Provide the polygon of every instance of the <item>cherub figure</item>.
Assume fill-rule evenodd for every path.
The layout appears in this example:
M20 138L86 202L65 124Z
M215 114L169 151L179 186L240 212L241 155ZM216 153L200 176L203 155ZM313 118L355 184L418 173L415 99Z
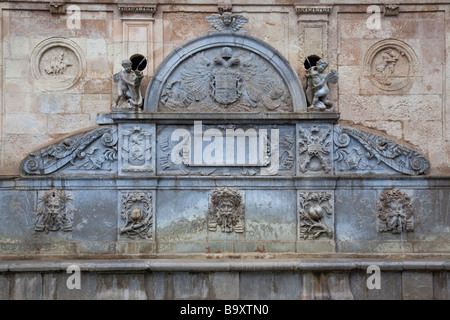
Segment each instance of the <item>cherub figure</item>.
M336 70L332 69L330 73L324 73L324 71L328 65L328 61L322 59L317 62L317 65L312 67L307 70L306 75L306 96L310 109L317 110L321 111L327 109L331 109L334 107L334 103L328 99L329 89L327 83L329 82L334 84L338 82L338 73Z
M130 60L127 59L122 61L122 65L124 70L118 73L114 74L113 78L114 82L118 82L118 95L115 100L112 106L113 108L117 107L119 102L122 98L126 99L129 107L132 108L138 108L142 106L143 101L142 96L140 90L140 85L143 77L142 72L136 70L132 71L132 64Z

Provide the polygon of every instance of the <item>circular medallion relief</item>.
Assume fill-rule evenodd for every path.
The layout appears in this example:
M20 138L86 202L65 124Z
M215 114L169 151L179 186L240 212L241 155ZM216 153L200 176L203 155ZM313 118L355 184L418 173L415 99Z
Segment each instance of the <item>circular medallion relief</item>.
M49 38L37 45L32 54L31 59L32 72L40 87L44 90L52 91L55 90L65 90L74 86L81 78L84 73L85 67L85 61L81 50L76 43L70 40L62 38Z
M417 63L417 58L412 48L405 43L401 41L393 39L387 39L376 43L370 48L366 54L364 64L365 76L368 77L375 86L383 90L390 91L400 90L410 84L414 79L416 73Z

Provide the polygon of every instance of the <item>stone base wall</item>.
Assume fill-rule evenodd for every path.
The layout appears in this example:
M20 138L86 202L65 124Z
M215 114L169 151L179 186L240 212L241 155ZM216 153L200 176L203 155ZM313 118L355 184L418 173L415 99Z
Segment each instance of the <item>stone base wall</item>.
M122 260L94 261L73 260L69 261L0 261L0 299L64 300L69 299L95 300L99 299L118 300L185 300L315 300L379 300L448 300L450 296L450 275L448 261L428 257L427 262L416 259L403 260L399 259L381 261L368 259L325 259L308 261L304 259L262 259L224 262L214 258L207 260L154 260L126 261ZM71 271L67 272L67 268L74 265L80 268L79 278L80 288L69 289L67 284L77 283L68 278L76 275ZM366 270L373 265L380 267L379 288L371 287L373 273ZM168 310L173 315L181 310Z

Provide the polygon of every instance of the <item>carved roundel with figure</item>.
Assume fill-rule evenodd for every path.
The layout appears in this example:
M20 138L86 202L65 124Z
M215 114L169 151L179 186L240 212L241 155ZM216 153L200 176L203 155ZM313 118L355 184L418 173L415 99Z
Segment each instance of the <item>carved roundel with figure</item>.
M69 89L78 83L84 73L85 67L85 60L81 50L76 43L68 39L62 38L49 38L38 44L32 53L31 58L31 64L32 72L36 81L37 89L45 91L56 91Z
M404 42L393 39L387 39L376 43L369 49L365 57L364 66L365 72L365 76L368 77L373 84L380 89L387 91L397 91L411 84L417 71L417 58L412 48Z

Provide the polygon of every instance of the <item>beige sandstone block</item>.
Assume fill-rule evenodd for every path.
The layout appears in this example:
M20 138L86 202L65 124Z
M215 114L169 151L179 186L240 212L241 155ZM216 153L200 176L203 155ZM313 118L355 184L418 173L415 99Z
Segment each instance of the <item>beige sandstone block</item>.
M21 79L30 77L31 73L29 69L29 61L24 59L11 59L5 58L4 61L4 70L5 70L4 74L5 78L21 78Z
M443 167L447 162L446 151L448 147L446 144L442 134L442 121L421 121L417 120L415 121L404 121L404 140L414 145L422 152L427 155L431 163L432 167Z
M106 94L84 94L81 101L82 112L88 114L106 113L111 112L111 96Z
M4 132L7 134L41 134L46 131L46 116L41 114L25 113L17 113L13 114L6 114L4 124Z
M39 113L39 99L37 95L33 93L20 93L12 91L5 90L4 95L4 107L5 113L11 114L18 113Z
M39 95L40 111L42 114L65 113L81 113L81 105L80 107L81 95L79 94L55 93L42 93Z
M377 130L383 132L387 135L393 138L400 140L403 138L403 129L402 122L400 121L363 121L359 123L359 124L365 127Z
M349 92L349 89L354 92L359 92L360 78L362 72L360 66L339 66L338 73L339 71L339 80L338 84L340 93L344 93Z
M67 134L72 133L76 131L94 126L96 124L90 118L89 114L48 114L48 121L47 132L50 134Z
M29 58L31 53L30 46L30 42L28 37L22 36L20 37L12 37L11 40L11 53L10 57L12 57L16 59L27 59Z

